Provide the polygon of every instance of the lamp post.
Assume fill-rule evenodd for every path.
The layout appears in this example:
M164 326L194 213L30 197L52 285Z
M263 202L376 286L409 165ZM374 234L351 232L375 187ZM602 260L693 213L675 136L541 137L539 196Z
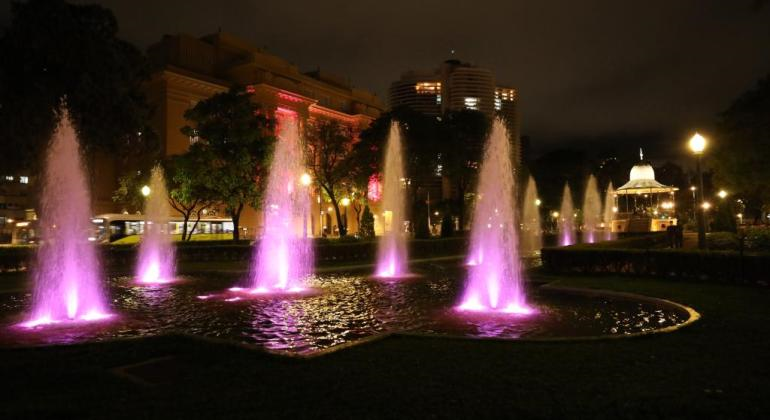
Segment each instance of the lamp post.
M344 210L344 220L343 218L344 230L347 235L348 227L348 218L347 209L351 202L351 200L347 197L345 197L340 200L340 204L343 206Z
M689 141L689 147L696 157L696 168L699 184L697 190L699 203L704 203L703 194L703 178L701 164L701 158L706 145L706 139L696 132ZM698 208L698 217L697 221L698 225L698 249L706 249L705 218L705 209L703 205L699 205Z

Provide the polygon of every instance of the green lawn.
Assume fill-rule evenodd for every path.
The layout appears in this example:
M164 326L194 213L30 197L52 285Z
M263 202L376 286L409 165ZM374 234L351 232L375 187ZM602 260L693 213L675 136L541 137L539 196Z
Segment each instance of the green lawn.
M751 418L767 417L770 407L770 324L770 293L768 289L623 278L556 278L539 276L538 280L555 281L562 285L627 291L670 299L693 307L703 315L701 321L674 333L622 340L561 343L488 342L396 336L309 360L284 358L225 344L218 344L182 337L159 337L150 339L27 350L1 350L4 390L0 399L0 418L36 417L57 418L253 418L321 416L331 418L387 417L392 418L503 418L617 418L700 417ZM173 358L146 370L154 385L135 383L110 372L115 367L168 356Z
M233 238L232 233L221 234L193 234L190 241L217 241L232 240ZM141 235L130 235L110 243L113 245L129 245L138 244L141 239ZM171 235L174 241L181 241L181 234Z

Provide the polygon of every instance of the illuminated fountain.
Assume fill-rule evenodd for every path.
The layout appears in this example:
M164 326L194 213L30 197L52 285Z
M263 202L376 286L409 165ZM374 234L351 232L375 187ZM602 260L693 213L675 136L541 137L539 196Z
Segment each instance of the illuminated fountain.
M168 224L170 209L163 169L158 165L152 169L151 178L145 205L145 223L140 245L137 270L137 277L139 282L145 284L171 283L175 277L175 250L168 229Z
M383 278L400 278L409 276L407 269L407 253L406 238L403 231L405 216L404 171L402 145L400 132L397 122L392 122L386 149L383 177L381 206L385 222L383 235L379 238L376 276Z
M561 246L567 246L575 244L576 240L574 221L574 209L571 191L568 183L565 183L559 217L558 218L559 244Z
M518 251L518 226L515 219L515 189L509 137L503 122L496 119L487 143L483 161L480 171L476 205L474 210L471 235L470 254L477 256L474 264L470 266L461 302L457 309L461 311L473 311L527 314L533 311L526 303Z
M524 197L522 208L522 219L521 244L520 249L526 253L533 253L539 251L542 247L542 230L540 216L540 202L534 178L530 176L528 182Z
M607 189L604 202L604 208L603 217L604 229L603 240L615 240L616 234L612 230L612 222L616 211L615 202L614 198L615 194L612 182L610 182Z
M304 233L304 223L310 210L310 198L306 187L302 182L302 177L305 172L297 116L292 112L279 109L278 118L278 139L276 143L262 209L264 216L264 231L252 260L251 273L250 293L298 293L306 290L306 281L313 272L313 254L311 241ZM231 291L240 291L237 287Z
M42 241L36 255L36 261L33 272L34 288L32 299L32 308L29 318L21 325L28 328L66 321L92 321L110 317L101 284L101 272L95 244L89 240L93 227L91 220L91 200L76 135L68 116L65 110L56 129L47 152L40 203L40 225Z
M598 230L601 220L602 205L596 179L593 175L590 175L586 185L582 210L583 218L583 226L582 237L583 243L593 243L599 241Z

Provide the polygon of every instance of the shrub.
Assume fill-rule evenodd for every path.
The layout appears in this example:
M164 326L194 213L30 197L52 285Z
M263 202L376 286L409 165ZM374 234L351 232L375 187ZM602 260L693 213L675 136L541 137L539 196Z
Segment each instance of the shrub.
M375 235L374 222L374 218L372 213L368 205L366 205L362 213L360 225L358 233L360 237L364 239L373 238Z

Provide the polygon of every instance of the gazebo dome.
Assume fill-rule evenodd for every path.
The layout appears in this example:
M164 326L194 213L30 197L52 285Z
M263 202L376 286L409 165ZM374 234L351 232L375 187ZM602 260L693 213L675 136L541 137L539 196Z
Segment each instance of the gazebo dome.
M664 185L655 180L655 173L651 164L643 160L643 155L640 148L640 162L631 169L628 182L616 190L617 195L632 194L667 193L671 193L679 189L676 187Z
M647 163L641 163L632 167L629 178L630 181L643 180L655 180L655 175L653 167Z

